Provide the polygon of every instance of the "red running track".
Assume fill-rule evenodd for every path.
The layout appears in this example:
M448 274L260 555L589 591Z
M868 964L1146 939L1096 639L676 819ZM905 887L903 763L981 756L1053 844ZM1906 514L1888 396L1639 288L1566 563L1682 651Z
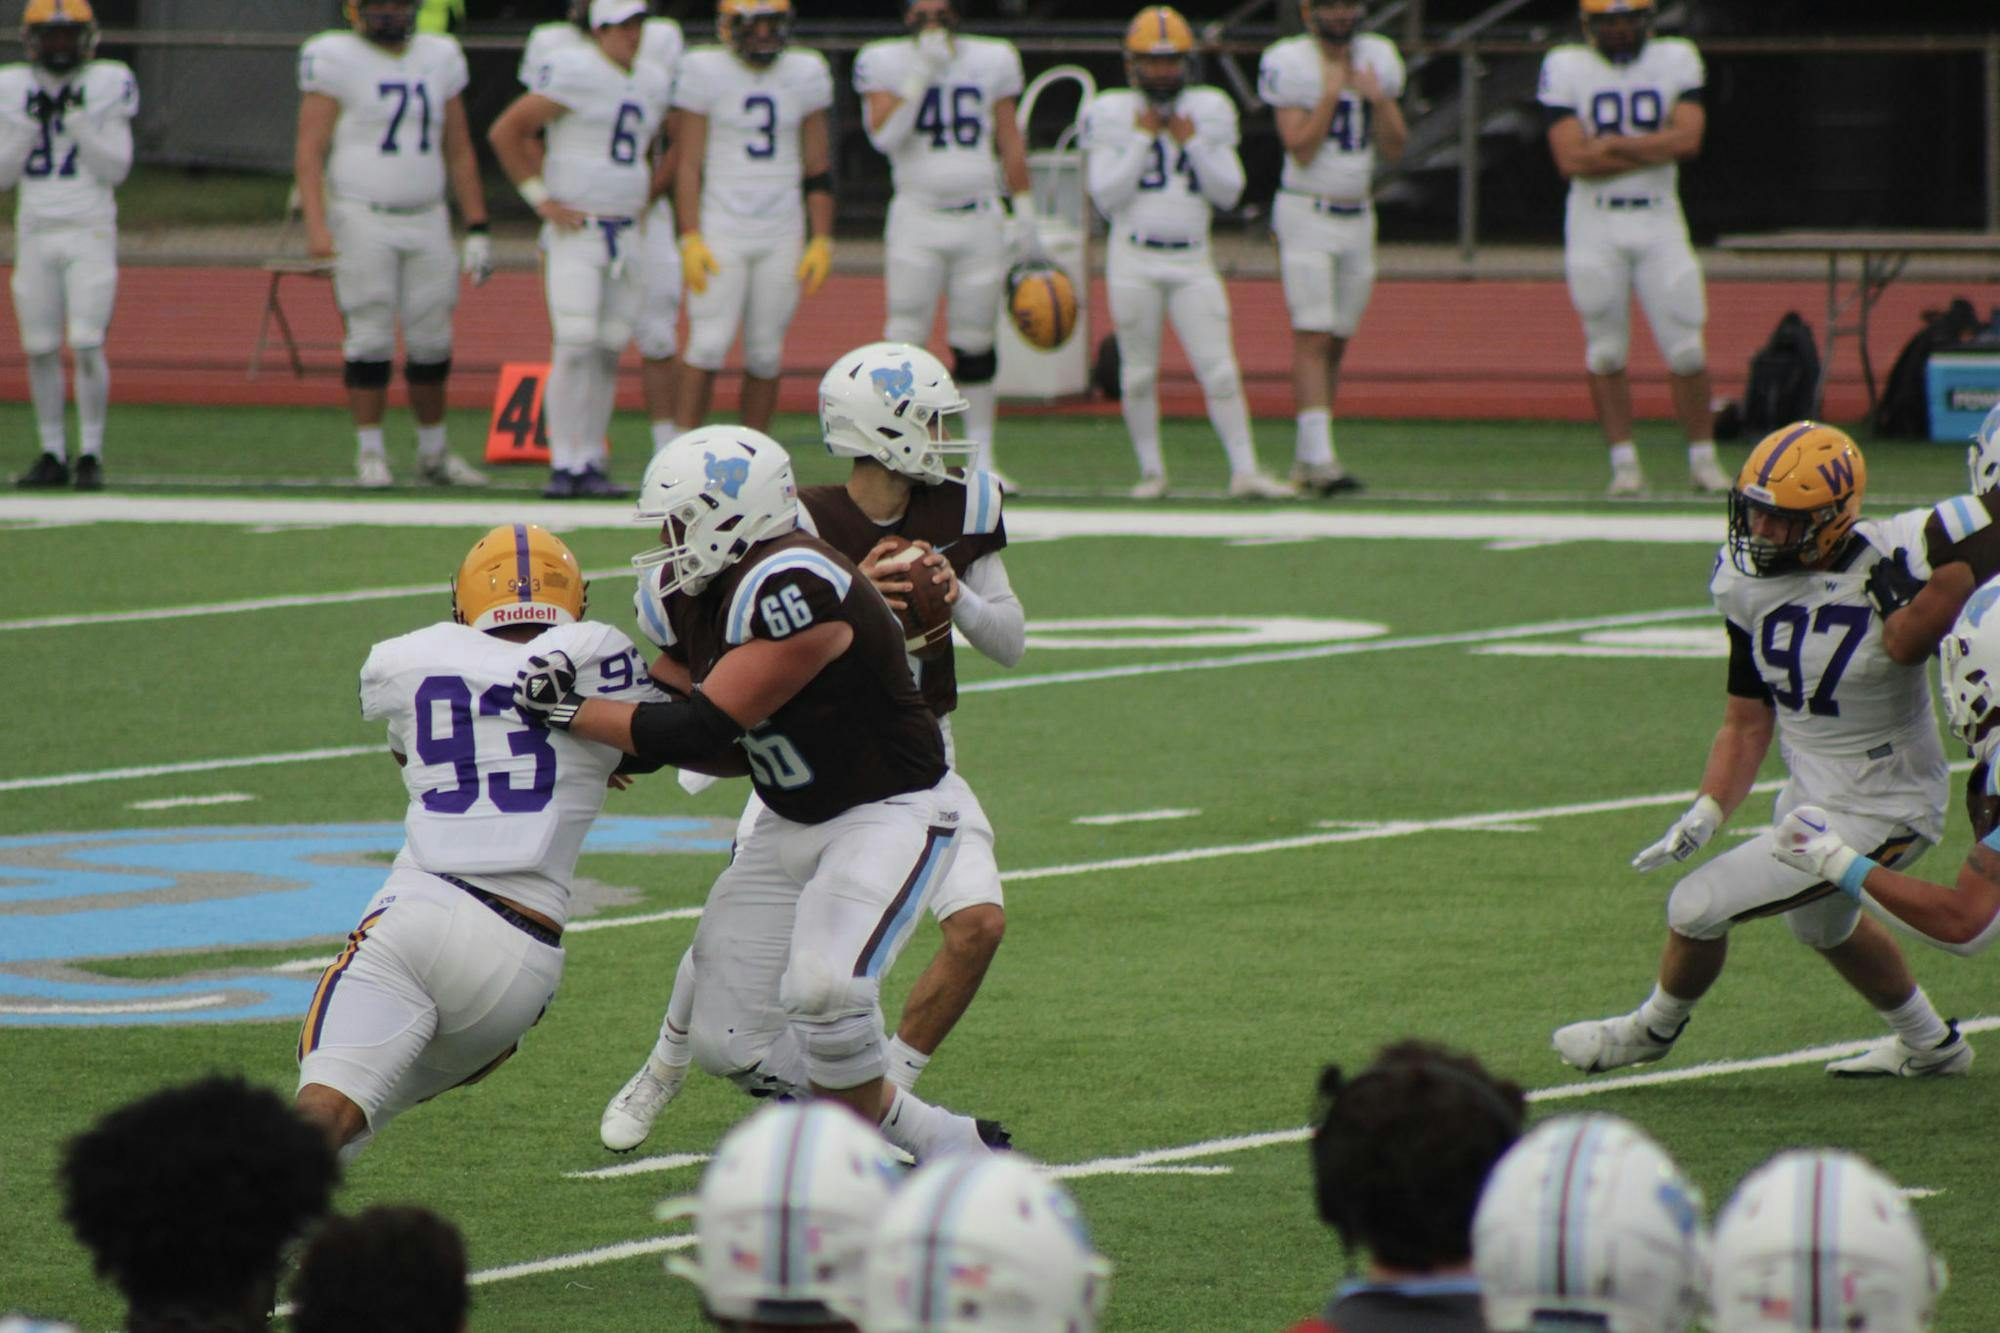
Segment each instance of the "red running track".
M1383 281L1348 353L1338 405L1344 415L1390 418L1545 419L1589 420L1581 334L1561 281ZM286 277L283 303L306 350L307 376L295 379L280 348L270 349L258 380L245 375L270 279L254 268L127 267L123 272L110 344L114 399L121 402L306 405L340 405L339 325L328 282L316 278ZM546 360L548 331L537 274L508 271L462 297L453 396L458 403L490 403L501 362ZM871 276L837 276L801 306L786 348L782 405L789 410L813 410L817 377L842 351L879 336L883 318L883 284ZM1783 312L1796 308L1818 328L1824 321L1824 286L1816 282L1744 281L1710 284L1709 351L1719 394L1738 393L1750 358ZM1232 281L1236 344L1254 414L1289 416L1289 337L1282 295L1274 278ZM1982 308L2000 302L2000 292L1974 283L1911 282L1891 287L1875 309L1871 346L1879 379L1926 311L1964 293ZM1632 371L1640 415L1663 419L1671 414L1664 367L1636 310ZM1826 415L1835 420L1859 419L1866 401L1851 339L1836 360ZM1202 401L1185 359L1170 338L1162 371L1163 406L1172 414L1200 414ZM0 398L21 402L27 397L26 369L13 336L0 337ZM1109 325L1101 281L1092 290L1092 335L1100 337ZM717 394L718 411L734 409L734 376L725 375ZM620 406L639 407L637 377L622 378Z

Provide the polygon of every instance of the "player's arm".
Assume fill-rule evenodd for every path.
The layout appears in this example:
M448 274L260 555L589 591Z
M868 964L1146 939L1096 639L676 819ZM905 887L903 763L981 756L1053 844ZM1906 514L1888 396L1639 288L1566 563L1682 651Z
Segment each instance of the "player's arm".
M125 181L133 165L134 148L130 117L122 101L98 111L73 117L67 123L68 132L75 142L80 165L103 186L116 187Z
M1642 164L1629 159L1615 149L1620 140L1615 136L1591 136L1586 133L1582 122L1573 112L1564 111L1548 126L1547 139L1557 171L1567 179L1593 179L1619 174Z
M1018 105L1015 97L997 99L993 106L995 147L999 158L1004 184L1009 196L1018 201L1032 189L1024 137L1018 122Z
M1885 615L1881 638L1886 654L1898 664L1915 665L1926 661L1937 649L1977 585L1972 567L1960 560L1938 568L1906 604Z
M1959 870L1955 885L1949 888L1876 864L1867 869L1860 885L1878 905L1931 944L1951 952L1967 955L1982 951L1990 942L2000 921L2000 852L1982 842L1975 843Z
M1665 126L1661 130L1635 135L1613 136L1605 140L1606 150L1630 165L1641 167L1690 160L1699 155L1705 133L1705 108L1697 101L1685 98L1677 103Z
M1011 668L1019 663L1025 651L1025 611L1008 578L1001 556L997 551L976 558L956 579L956 595L952 603L952 624L978 652L1002 666Z
M1277 105L1273 107L1276 127L1284 150L1300 167L1309 167L1326 145L1332 120L1346 86L1346 67L1331 61L1321 60L1321 92L1311 106ZM1277 81L1276 66L1271 66L1268 82L1275 86Z
M832 186L830 137L827 112L820 109L807 115L800 125L800 146L801 172L807 215L810 243L826 242L830 246L834 228L835 198Z
M467 230L480 230L488 227L488 213L476 154L462 97L453 95L446 103L443 148L452 191Z
M1135 195L1154 141L1134 126L1108 127L1106 132L1090 134L1086 154L1086 181L1089 194L1100 211L1108 216L1116 215Z
M489 128L488 140L509 179L539 217L561 228L575 229L587 224L588 216L554 199L542 179L545 151L540 134L568 111L563 104L538 93L521 94Z
M700 206L708 129L707 114L686 109L676 109L677 121L675 127L676 147L679 154L674 182L674 204L677 226L681 236L700 235Z
M1357 67L1353 81L1355 90L1370 105L1373 121L1376 153L1381 160L1391 162L1399 160L1407 147L1409 131L1397 97L1387 92L1375 70L1367 67Z
M870 143L882 154L890 154L909 138L921 106L921 88L916 95L904 96L901 92L876 90L865 93L866 131Z
M334 254L334 243L326 218L325 189L325 164L340 111L338 100L324 93L302 93L295 146L294 171L302 218L307 236L307 253L314 258L328 258Z
M39 143L42 128L36 119L14 108L0 106L0 190L10 190L16 188L25 174L27 162Z
M1190 126L1191 133L1183 142L1202 195L1214 208L1226 210L1234 206L1241 198L1246 181L1245 173L1237 147L1235 125L1218 116L1206 121L1195 117Z

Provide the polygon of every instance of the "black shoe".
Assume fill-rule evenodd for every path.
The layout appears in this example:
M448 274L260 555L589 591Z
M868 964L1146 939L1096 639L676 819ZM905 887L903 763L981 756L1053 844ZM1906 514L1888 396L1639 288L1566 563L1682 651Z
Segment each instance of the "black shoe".
M1008 1151L1012 1149L1012 1138L1008 1130L997 1121L988 1119L975 1119L978 1137L992 1151Z
M101 491L105 486L102 465L97 456L86 454L80 457L74 472L74 488L79 491Z
M599 498L614 499L629 497L630 491L614 483L599 467L591 466L576 474L574 496L581 498Z
M43 453L29 470L16 478L16 487L24 489L47 489L67 486L70 482L70 471L65 461L51 453Z
M574 499L579 495L578 485L580 474L560 470L552 472L548 483L541 494L544 499Z

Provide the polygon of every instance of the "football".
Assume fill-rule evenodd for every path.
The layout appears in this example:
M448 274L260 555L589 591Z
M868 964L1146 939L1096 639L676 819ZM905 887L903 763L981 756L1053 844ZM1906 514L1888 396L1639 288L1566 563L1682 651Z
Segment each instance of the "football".
M891 536L884 539L896 545L875 565L878 572L892 572L900 567L908 570L914 589L900 597L907 605L896 613L903 626L907 651L920 659L933 659L949 649L951 634L951 607L945 600L950 583L934 583L925 575L936 573L935 569L918 563L926 553L926 549L899 537Z

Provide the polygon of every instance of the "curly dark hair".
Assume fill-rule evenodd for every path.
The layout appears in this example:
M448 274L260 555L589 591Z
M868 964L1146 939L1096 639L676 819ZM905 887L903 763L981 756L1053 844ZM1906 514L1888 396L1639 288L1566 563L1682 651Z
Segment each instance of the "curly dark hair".
M1311 1144L1318 1210L1349 1251L1364 1247L1380 1265L1417 1272L1463 1264L1471 1255L1471 1221L1488 1171L1520 1134L1526 1101L1518 1085L1493 1078L1475 1058L1412 1039L1384 1047L1370 1067L1350 1081L1332 1064L1323 1071L1318 1086L1320 1103Z
M350 1333L364 1328L372 1333L457 1333L465 1324L469 1304L466 1248L455 1226L425 1208L379 1206L349 1218L334 1217L322 1227L307 1250L291 1289L295 1312L290 1326L295 1333Z
M222 1323L239 1317L252 1296L272 1293L283 1248L326 1211L341 1173L334 1152L323 1133L303 1120L276 1094L235 1077L218 1076L160 1091L113 1111L67 1144L57 1172L66 1222L93 1257L96 1273L117 1285L138 1322L150 1311L167 1311L183 1322L207 1315Z

